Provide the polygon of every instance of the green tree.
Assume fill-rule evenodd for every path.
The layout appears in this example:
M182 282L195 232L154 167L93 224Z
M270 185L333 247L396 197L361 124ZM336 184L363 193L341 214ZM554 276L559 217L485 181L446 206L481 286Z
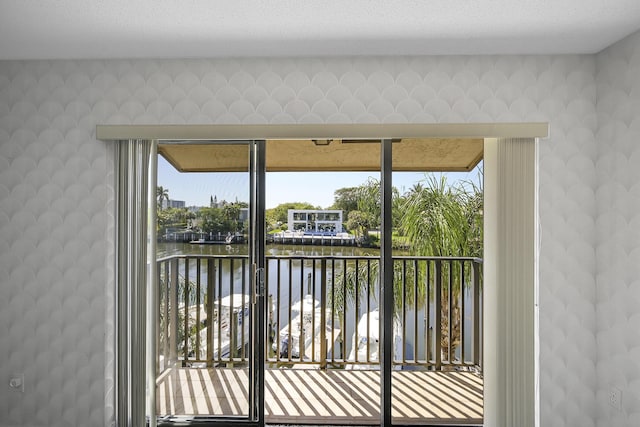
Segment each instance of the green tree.
M225 220L231 232L232 231L236 231L237 227L237 222L239 217L240 211L240 207L235 203L230 203L225 205L222 209Z
M472 185L470 190L465 184L449 185L444 175L439 179L430 174L424 181L425 185L415 192L411 192L405 199L402 209L401 230L410 239L417 255L431 256L482 257L482 206L483 200L481 187Z
M350 212L358 209L358 196L359 187L348 187L346 188L341 188L334 191L334 202L330 209L341 210L343 211L343 218L347 218Z
M161 235L165 234L165 229L169 226L170 222L170 216L167 211L162 210L158 207L156 222L157 227L156 229L158 234Z
M288 209L303 210L307 209L311 210L320 208L305 202L288 202L279 205L274 208L268 209L265 212L266 223L269 230L280 229L283 224L287 224L288 218Z
M189 225L189 220L193 213L186 208L168 208L163 210L159 209L157 212L157 230L160 235L164 234L167 228L182 229L187 229Z
M424 186L420 183L414 183L411 188L408 192L408 196L415 194L419 194L424 188Z
M482 257L483 225L483 194L481 186L468 183L464 184L448 185L445 175L438 178L430 174L424 181L424 186L416 187L405 199L401 224L403 232L411 242L416 255L429 256ZM442 334L441 347L445 355L451 346L452 351L460 344L461 312L459 304L460 296L463 286L459 268L449 272L450 265L444 264L443 273L450 274L453 279L451 286L444 286L441 309L442 317ZM448 333L449 327L448 321L450 306L452 311L451 338ZM424 295L424 289L420 289L420 294Z
M230 230L228 230L223 211L218 208L204 207L199 210L198 215L201 220L201 228L203 232L208 233L225 233Z
M394 223L412 244L414 255L431 256L482 257L483 197L481 186L469 183L449 185L444 176L439 179L434 175L427 175L423 182L415 185L404 197L400 197L394 188L393 201ZM442 331L441 347L446 355L450 346L453 352L460 343L461 311L459 305L460 294L462 287L460 269L448 270L449 266L445 264L443 268L443 275L451 274L453 279L452 286L443 290L441 312L443 321L440 326ZM425 271L415 271L412 263L394 263L394 310L396 317L401 313L403 301L409 306L420 305L426 300ZM356 294L363 296L364 289L377 287L379 266L377 262L369 266L363 263L356 268L355 264L346 265L344 274L338 275L335 282L336 307L338 312L344 305L343 296L353 301ZM376 195L374 180L364 184L358 206L375 212L378 208L373 199ZM348 224L352 230L365 228L370 213L356 210L350 213ZM449 342L448 323L449 298L452 298L452 336ZM407 281L404 296L402 287L397 285L403 283L403 276L419 278L415 281ZM366 283L371 277L372 283ZM470 278L470 272L465 273Z
M369 178L365 183L357 187L343 188L336 190L335 194L340 194L340 204L337 197L333 208L342 209L338 206L344 205L349 207L349 212L343 213L343 217L347 219L346 227L350 230L357 230L349 225L350 214L355 211L361 212L357 216L359 223L364 224L361 218L366 217L368 221L366 226L367 230L372 229L376 229L380 227L381 212L380 201L380 181L374 178ZM392 190L391 198L393 205L393 227L395 228L399 224L401 211L400 206L402 199L398 190L394 187ZM366 230L362 235L367 235Z
M169 200L169 190L165 188L162 186L157 186L156 192L157 202L157 206L158 210L162 210L162 205L164 200Z
M164 212L168 221L168 225L175 228L179 228L186 229L188 225L188 216L189 212L187 208L166 208Z
M243 208L247 208L248 204L245 202L239 202L237 201L232 203L227 203L222 207L223 215L224 215L228 230L232 232L242 231L244 229L244 225L240 218L240 214Z
M352 210L349 214L347 221L345 224L348 230L352 231L357 237L362 238L366 237L373 221L370 214L359 210Z
M197 217L196 214L192 211L187 209L185 216L187 223L187 228L192 228L193 226L193 219L194 221Z
M367 214L370 220L369 228L377 228L380 226L381 210L381 185L380 181L370 177L366 182L358 187L357 194L357 208L358 210Z

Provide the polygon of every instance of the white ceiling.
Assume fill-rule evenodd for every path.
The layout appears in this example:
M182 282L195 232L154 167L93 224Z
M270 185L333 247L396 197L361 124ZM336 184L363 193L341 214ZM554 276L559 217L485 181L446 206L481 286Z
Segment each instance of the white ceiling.
M0 0L0 59L97 58L185 58L261 56L475 54L544 54L593 53L640 29L640 0L228 0L20 0Z

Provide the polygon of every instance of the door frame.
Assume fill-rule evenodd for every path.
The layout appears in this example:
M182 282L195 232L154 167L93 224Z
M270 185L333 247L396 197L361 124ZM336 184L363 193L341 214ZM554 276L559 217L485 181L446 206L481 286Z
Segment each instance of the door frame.
M249 382L249 425L263 427L265 423L265 347L266 327L265 323L267 299L265 295L266 267L266 255L265 251L266 237L265 217L266 163L265 140L254 140L251 144L250 190L252 193L250 197L250 218L252 237L250 241L250 261L255 267L255 273L251 275L255 283L250 287L255 296L251 312L253 316L252 323L255 348L249 347L252 367L250 371L253 375Z
M99 140L123 143L132 140L229 140L262 141L269 139L325 139L350 137L372 139L437 137L442 138L476 137L485 138L528 138L535 139L548 137L548 123L513 123L453 124L385 124L363 125L356 124L338 125L329 124L311 125L129 125L97 125L96 136ZM259 398L259 402L254 402L259 420L244 423L253 426L264 425L264 398ZM261 371L254 380L264 391L264 362ZM387 403L387 395L391 393L388 387L381 390L381 404ZM383 414L384 406L381 411L381 425L391 425L389 419L390 415ZM214 425L242 425L242 422L228 421L216 421ZM510 384L499 383L495 385L500 388L499 394L503 395ZM113 391L109 391L115 403L113 407L117 407L122 403ZM113 381L117 381L119 374L118 365L114 366ZM539 332L537 326L531 339L537 341ZM536 371L534 381L539 384L539 371ZM537 406L539 398L538 392L533 397ZM488 335L496 332L488 328L489 334L485 334L485 342ZM107 314L115 318L114 311ZM265 240L259 239L263 246ZM115 345L115 352L120 351ZM387 351L387 357L391 357ZM256 406L262 406L261 410Z
M249 196L249 259L250 271L249 276L250 302L251 309L249 316L251 327L248 351L249 357L248 404L248 412L246 416L214 416L208 417L204 416L188 421L188 416L170 420L158 420L155 411L155 406L149 404L147 411L155 420L155 425L162 427L171 427L191 425L204 426L263 427L265 423L264 404L265 338L265 327L266 299L264 293L265 248L266 241L265 216L265 190L266 160L264 140L228 140L212 139L206 144L231 144L246 145L248 150ZM155 354L155 345L147 345L147 366L154 366ZM147 376L154 374L154 379L147 378L149 395L154 395L155 377L155 369L148 369ZM150 167L150 175L157 177L157 153ZM151 228L150 241L155 242L155 228ZM204 143L201 141L194 141L184 140L185 145ZM147 318L153 326L156 322L151 320L153 315ZM148 301L156 301L156 297L150 297ZM153 422L148 422L150 427L154 426Z

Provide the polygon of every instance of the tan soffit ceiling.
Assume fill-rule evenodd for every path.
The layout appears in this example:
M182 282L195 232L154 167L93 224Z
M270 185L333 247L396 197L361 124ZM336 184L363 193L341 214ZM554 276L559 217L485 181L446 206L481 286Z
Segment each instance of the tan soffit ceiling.
M272 139L266 141L266 166L268 171L380 171L380 142L373 140L343 140L339 139L309 140ZM406 138L393 140L393 171L468 171L473 169L483 157L484 140L480 138ZM159 145L158 152L178 170L182 172L227 172L248 170L249 158L248 146L244 144L207 143L200 141L191 143L177 142L164 142Z

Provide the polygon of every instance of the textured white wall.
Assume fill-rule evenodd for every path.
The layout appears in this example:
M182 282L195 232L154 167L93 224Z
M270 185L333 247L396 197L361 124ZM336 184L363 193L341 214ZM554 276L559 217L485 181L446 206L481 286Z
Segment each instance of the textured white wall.
M597 91L598 95L597 109L599 117L597 174L598 178L597 197L598 202L596 252L597 258L597 369L598 387L597 394L599 426L622 427L640 426L640 77L640 32L607 49L598 55ZM606 402L612 386L622 391L622 411L613 408Z
M543 426L595 426L596 361L595 258L596 58L592 56L527 57L429 57L188 61L106 61L0 62L0 298L0 379L14 372L26 372L26 392L22 395L0 386L0 426L97 425L111 422L110 385L104 374L112 369L112 349L107 345L113 328L106 314L112 310L110 261L113 255L110 223L113 194L110 150L106 144L94 140L95 124L162 123L269 123L494 122L549 121L552 136L540 144L541 261L540 266L541 413Z

